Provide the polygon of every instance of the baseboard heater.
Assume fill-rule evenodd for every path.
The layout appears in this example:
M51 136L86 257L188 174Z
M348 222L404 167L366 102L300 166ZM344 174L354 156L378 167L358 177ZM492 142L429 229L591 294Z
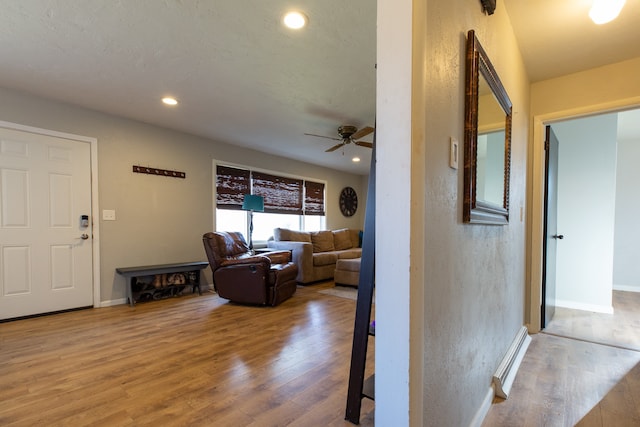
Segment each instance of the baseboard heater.
M528 334L527 328L524 325L518 332L493 377L494 390L496 395L502 398L507 399L514 380L521 362L532 339Z

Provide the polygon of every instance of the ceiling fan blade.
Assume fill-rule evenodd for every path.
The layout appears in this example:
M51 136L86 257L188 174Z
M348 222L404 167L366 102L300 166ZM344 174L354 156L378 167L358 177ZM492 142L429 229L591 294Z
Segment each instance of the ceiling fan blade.
M329 139L338 141L342 141L341 140L340 138L330 137L322 135L312 134L308 133L304 133L304 135L317 137Z
M373 132L375 128L368 126L365 127L359 130L350 137L354 140L355 140L359 139Z
M373 148L373 143L362 141L354 141L354 144L360 146L369 148Z
M345 145L345 142L343 142L341 143L336 145L324 151L327 152L332 152Z

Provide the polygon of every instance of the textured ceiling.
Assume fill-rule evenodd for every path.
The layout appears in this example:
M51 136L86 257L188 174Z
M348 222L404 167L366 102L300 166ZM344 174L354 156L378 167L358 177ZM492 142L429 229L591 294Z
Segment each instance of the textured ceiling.
M295 159L355 173L367 174L371 150L349 144L344 151L324 153L335 141L303 135L307 133L334 136L340 124L375 125L376 2L372 0L269 0L16 0L3 2L0 20L0 85L69 103ZM530 77L539 80L640 56L639 0L628 0L618 21L596 28L586 17L590 0L505 0L506 9L510 13ZM309 17L309 27L297 32L285 29L280 23L282 14L293 5ZM165 95L174 95L180 102L179 107L167 108L158 101ZM349 161L356 154L363 158L358 166Z
M309 26L301 31L288 30L281 25L282 16L292 3L281 0L260 1L250 0L144 0L126 1L104 0L21 0L4 3L0 21L0 85L147 122L283 156L363 174L368 172L371 150L350 145L342 152L324 153L335 141L303 135L311 133L336 137L339 124L350 124L360 127L375 124L375 57L376 17L375 2L368 0L305 0L294 3L309 16ZM174 95L180 102L179 107L167 108L159 102L164 95ZM350 158L356 153L364 159L355 170Z

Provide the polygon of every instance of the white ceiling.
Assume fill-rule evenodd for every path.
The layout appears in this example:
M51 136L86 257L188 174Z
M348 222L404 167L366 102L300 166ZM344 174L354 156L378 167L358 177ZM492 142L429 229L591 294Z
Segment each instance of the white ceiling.
M348 145L343 152L324 153L335 141L303 135L307 133L335 136L338 125L351 124L360 127L375 124L376 3L372 0L274 0L266 1L244 0L15 0L3 2L0 22L0 86L7 87L109 113L319 165L366 175L370 160L370 149ZM586 15L591 0L505 0L531 79L539 80L640 56L640 0L628 0L619 20L601 27L591 24ZM293 5L310 17L307 29L296 32L281 27L281 15ZM177 97L181 104L173 108L165 107L158 101L167 94ZM355 166L350 159L357 153L363 160Z
M618 18L612 22L602 25L595 25L588 16L593 0L503 0L512 23L530 79L535 82L633 58L640 57L640 0L627 0Z

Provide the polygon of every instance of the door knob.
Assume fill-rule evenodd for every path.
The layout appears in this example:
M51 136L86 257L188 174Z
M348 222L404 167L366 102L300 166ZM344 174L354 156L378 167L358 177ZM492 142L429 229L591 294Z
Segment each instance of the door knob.
M561 240L565 237L562 235L553 235L552 238Z
M89 238L88 234L85 233L83 234L79 237L83 240L87 240Z

